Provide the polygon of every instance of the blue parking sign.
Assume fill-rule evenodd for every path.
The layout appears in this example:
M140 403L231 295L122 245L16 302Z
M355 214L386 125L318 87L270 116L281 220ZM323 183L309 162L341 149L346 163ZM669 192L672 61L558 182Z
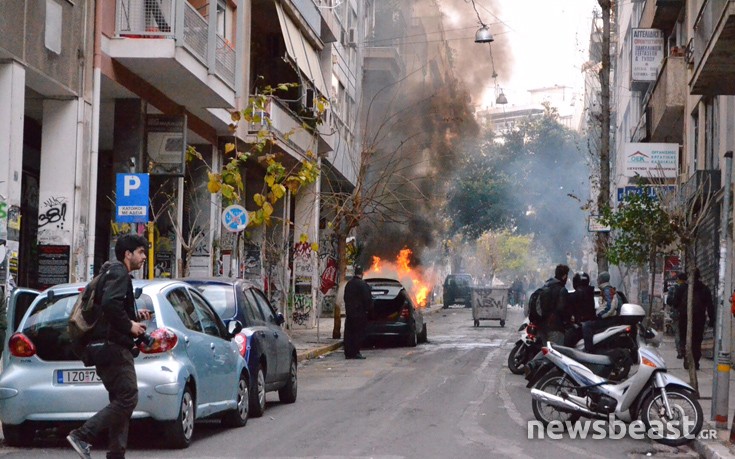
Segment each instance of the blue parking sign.
M115 221L119 223L143 223L148 222L149 194L149 174L118 173L116 180L116 206Z

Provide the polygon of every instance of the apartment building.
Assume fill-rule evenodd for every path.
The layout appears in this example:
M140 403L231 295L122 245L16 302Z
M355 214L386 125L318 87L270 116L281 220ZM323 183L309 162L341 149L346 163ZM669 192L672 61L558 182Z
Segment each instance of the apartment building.
M735 3L725 0L661 1L648 0L619 3L617 11L615 33L620 44L614 56L615 174L611 179L618 188L634 180L645 185L647 177L630 177L624 173L629 152L626 148L631 143L675 145L679 147L675 173L658 182L678 185L683 200L690 202L696 193L703 193L712 198L713 204L706 213L695 242L694 259L684 263L695 263L702 273L703 280L717 296L730 291L732 284L732 253L726 253L727 274L724 285L719 285L718 274L720 259L720 220L723 202L722 168L724 155L735 147L735 135L730 128L735 116L735 87L732 83L734 59L730 51L735 44L730 37L735 29ZM652 64L647 69L640 66L646 61ZM729 232L724 237L731 240L733 234ZM661 296L661 291L653 291L654 296ZM637 36L645 40L636 42Z
M319 156L324 175L348 189L354 179L351 156L355 154L357 107L361 85L361 54L356 44L365 33L365 2L323 0L120 0L74 1L8 2L0 16L0 133L0 190L0 239L3 244L0 277L10 284L37 288L62 282L88 279L111 254L117 236L126 231L146 232L144 225L115 222L116 173L150 173L150 219L155 220L153 270L155 277L214 274L266 278L266 261L279 265L282 288L292 282L289 259L266 260L265 245L270 230L288 248L304 232L312 241L319 241L319 183L279 202L273 213L292 223L267 230L259 229L240 239L221 229L222 201L206 191L207 171L222 168L225 144L234 143L247 152L261 127L241 123L233 130L231 113L246 108L252 95L261 94L265 86L298 82L298 86L270 97L264 114L276 139L268 152L279 154L287 166L301 160L309 152ZM265 169L254 159L241 170L246 184L242 205L252 210L252 195L262 190ZM316 98L330 101L325 122L310 134L302 130L290 136L294 129L313 121ZM185 161L185 147L194 146L207 163ZM194 245L187 236L201 232L205 236ZM315 282L319 268L314 261Z

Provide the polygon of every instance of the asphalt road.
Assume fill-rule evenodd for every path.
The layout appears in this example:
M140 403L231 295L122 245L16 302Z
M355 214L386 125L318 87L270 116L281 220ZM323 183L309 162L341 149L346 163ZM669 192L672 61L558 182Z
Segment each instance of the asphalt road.
M688 448L676 450L645 440L621 439L594 439L528 440L527 422L533 419L529 391L522 376L511 375L506 366L507 356L519 333L515 331L521 320L520 310L510 310L505 329L493 321L483 321L479 328L474 328L470 309L448 309L428 317L428 343L414 348L383 346L364 350L367 360L344 360L341 351L300 365L298 401L293 405L280 405L275 393L269 394L265 416L250 420L244 428L231 430L222 428L217 422L197 423L193 444L187 450L165 450L155 445L156 439L139 428L132 432L128 458L242 458L246 457L275 458L311 457L316 458L540 458L698 457ZM0 455L14 458L77 457L63 441L51 438L34 449L0 448ZM101 445L93 451L95 458L104 456Z

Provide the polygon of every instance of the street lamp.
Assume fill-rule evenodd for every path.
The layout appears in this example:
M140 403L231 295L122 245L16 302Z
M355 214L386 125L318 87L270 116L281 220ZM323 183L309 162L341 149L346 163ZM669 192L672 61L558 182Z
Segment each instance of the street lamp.
M507 98L501 89L499 94L496 99L496 104L503 105L507 104L508 102Z
M475 35L475 43L489 43L494 41L494 38L488 27L482 23L482 28L478 29Z

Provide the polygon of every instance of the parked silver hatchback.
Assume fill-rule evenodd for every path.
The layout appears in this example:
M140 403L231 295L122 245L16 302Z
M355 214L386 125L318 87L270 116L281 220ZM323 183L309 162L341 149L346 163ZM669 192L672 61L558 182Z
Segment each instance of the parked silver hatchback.
M132 418L159 421L167 447L186 448L191 443L195 419L218 416L225 425L235 427L244 426L248 419L248 369L233 338L243 327L235 320L226 327L200 292L184 282L168 280L133 281L136 294L136 308L154 311L152 319L145 324L149 333L155 340L151 346L139 344L140 353L135 359L139 391L139 401ZM71 421L85 421L108 403L108 395L93 367L85 367L73 352L67 329L67 323L72 308L85 283L57 285L41 293L32 290L20 289L14 292L8 307L8 342L2 356L3 370L0 376L0 418L6 442L16 447L31 444L37 429Z

